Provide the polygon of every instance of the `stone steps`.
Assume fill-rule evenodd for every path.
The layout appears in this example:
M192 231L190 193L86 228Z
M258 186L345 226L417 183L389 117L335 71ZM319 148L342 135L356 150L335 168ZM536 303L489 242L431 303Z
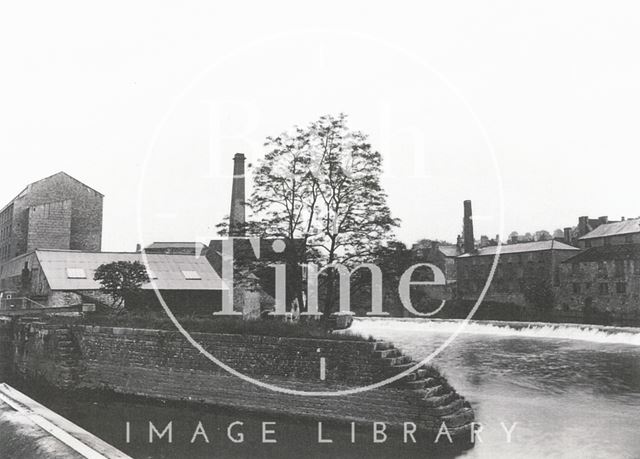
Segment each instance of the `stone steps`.
M461 400L461 404L460 408L462 408L462 400L456 393L452 392L445 392L443 395L427 396L422 399L422 403L424 407L433 408L440 407L444 405L447 405L457 399Z
M385 341L379 341L375 343L374 349L375 351L386 350L394 349L395 348L393 344Z

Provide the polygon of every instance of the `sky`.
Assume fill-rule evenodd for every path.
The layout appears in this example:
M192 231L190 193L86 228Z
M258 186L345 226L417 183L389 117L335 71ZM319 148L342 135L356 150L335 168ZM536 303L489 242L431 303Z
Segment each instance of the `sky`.
M5 2L0 8L0 151L3 175L0 179L0 206L12 199L26 184L63 170L105 194L103 250L133 250L138 242L193 240L207 241L215 236L215 226L229 211L233 153L243 152L253 164L263 155L264 138L313 121L324 114L347 113L351 127L369 134L373 146L383 154L385 173L382 179L393 214L403 222L396 235L407 244L424 237L454 241L461 228L463 199L473 200L476 236L553 230L577 224L578 216L637 217L640 213L637 199L640 107L639 12L635 2L551 1L507 1L401 2L196 2Z

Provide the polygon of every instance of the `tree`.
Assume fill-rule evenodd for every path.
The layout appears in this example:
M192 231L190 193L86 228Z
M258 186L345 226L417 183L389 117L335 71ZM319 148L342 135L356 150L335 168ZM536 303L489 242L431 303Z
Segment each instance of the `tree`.
M563 239L564 237L564 231L561 229L556 229L553 234L553 239Z
M348 129L346 115L323 116L305 128L296 127L275 137L268 137L265 145L268 151L254 170L253 190L249 203L252 214L248 227L249 232L260 237L287 239L296 255L288 258L287 262L304 264L311 261L328 266L323 278L324 310L326 317L333 311L337 271L331 267L335 262L350 267L365 261L372 261L377 249L384 240L392 239L392 229L399 224L392 216L386 202L387 196L379 182L382 171L382 155L373 149L365 133ZM302 305L302 274L297 279L287 279L297 292L296 296Z
M94 275L94 280L100 282L101 286L100 291L110 296L113 300L112 306L118 313L122 311L126 305L125 301L134 299L139 294L142 285L150 281L147 271L144 265L137 261L132 262L126 261L117 261L99 266Z
M536 232L534 237L536 241L547 241L552 239L552 237L548 230L540 230Z

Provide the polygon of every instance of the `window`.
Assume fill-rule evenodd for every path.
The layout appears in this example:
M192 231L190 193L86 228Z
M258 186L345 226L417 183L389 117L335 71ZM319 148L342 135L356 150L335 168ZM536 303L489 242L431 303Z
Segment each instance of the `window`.
M575 294L579 294L580 292L580 284L578 283L573 283L573 293Z
M81 268L68 268L66 269L67 277L70 279L85 279L87 278L85 270Z
M609 287L607 283L600 283L599 286L599 293L602 294L608 294L609 292Z
M196 271L183 270L182 272L186 280L200 280L202 279L198 272Z
M614 264L615 268L615 275L618 277L623 277L625 274L625 267L624 260L615 260Z
M624 282L617 282L616 285L616 292L619 294L625 294L626 292L626 283Z
M602 277L607 277L607 271L605 262L601 261L599 261L598 264L598 274Z

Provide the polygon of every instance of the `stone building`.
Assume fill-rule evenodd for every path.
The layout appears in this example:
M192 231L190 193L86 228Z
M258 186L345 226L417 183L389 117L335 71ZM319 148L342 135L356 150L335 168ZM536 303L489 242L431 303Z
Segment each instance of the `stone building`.
M413 245L411 249L415 256L415 259L421 262L430 263L436 265L444 274L448 284L452 283L456 281L456 258L462 254L462 248L457 245L442 243L438 241L427 240L425 239L419 241Z
M563 262L561 266L561 284L558 290L558 314L581 320L607 321L611 320L621 322L640 323L640 219L632 219L623 221L601 225L579 239L578 244L585 250Z
M530 306L531 300L526 293L542 289L550 289L560 284L560 263L577 253L579 249L555 240L501 245L499 262L485 299L487 301L512 304L520 306ZM489 246L456 257L457 283L457 292L460 299L473 301L477 300L488 278L499 246Z
M617 222L605 223L598 226L593 230L587 233L578 239L578 246L584 249L608 245L614 245L640 243L640 218L630 219ZM601 218L606 220L606 216Z
M49 249L78 250L96 252L101 250L103 207L103 195L63 172L54 175L30 184L11 201L0 210L0 265L13 258L33 251L38 248Z
M86 303L103 304L108 307L113 300L100 292L100 283L94 280L94 275L99 266L118 261L137 262L144 263L142 253L88 252L39 249L15 258L4 264L0 269L0 285L2 290L18 292L18 296L28 298L45 307L63 307L76 306ZM145 257L150 269L148 273L151 282L142 286L142 299L148 306L159 305L154 288L160 293L167 304L175 312L182 311L212 313L221 309L221 294L227 287L204 256L199 258L188 255L147 254Z

